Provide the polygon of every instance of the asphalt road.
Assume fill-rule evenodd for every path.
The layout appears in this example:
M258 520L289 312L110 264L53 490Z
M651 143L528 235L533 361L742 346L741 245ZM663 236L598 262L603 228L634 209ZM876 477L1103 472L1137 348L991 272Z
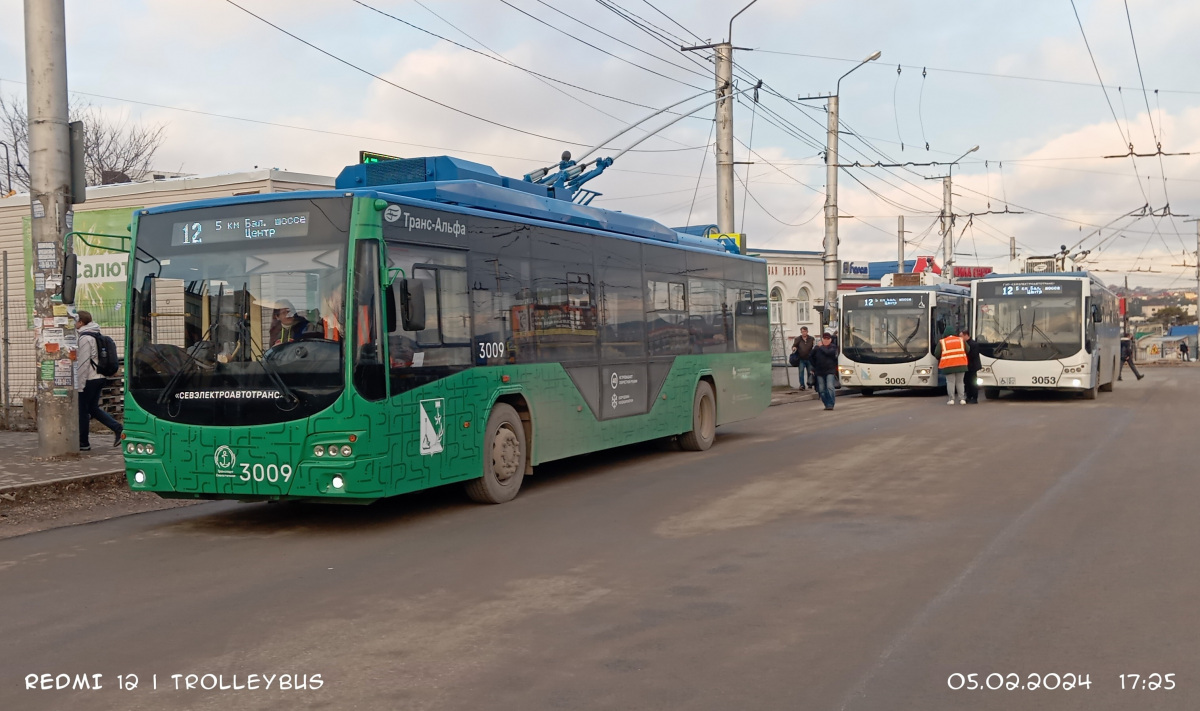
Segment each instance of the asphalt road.
M645 445L543 467L514 503L491 507L466 504L456 490L438 490L366 508L216 503L131 516L0 541L0 709L15 709L1190 709L1200 706L1200 537L1197 411L1200 369L1156 369L1092 403L1048 394L948 407L943 398L905 395L844 398L832 413L811 402L775 407L754 421L721 428L715 448L701 455ZM976 683L1030 684L1030 674L1091 681L1074 689L951 690L957 674L978 674ZM102 674L100 690L25 690L28 674ZM261 689L185 689L189 673L198 684L247 685L251 674L307 676L308 689ZM1173 674L1174 689L1121 690L1121 674ZM137 674L137 689L119 690L118 674Z

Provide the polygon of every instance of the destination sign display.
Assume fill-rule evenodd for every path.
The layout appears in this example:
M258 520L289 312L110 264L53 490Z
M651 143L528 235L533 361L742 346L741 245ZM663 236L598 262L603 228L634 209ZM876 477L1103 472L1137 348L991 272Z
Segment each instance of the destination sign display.
M284 213L213 218L173 223L171 245L176 246L294 237L303 237L309 235L310 213L306 211Z
M1082 284L1076 281L1046 280L1021 280L1023 281L987 282L978 282L978 294L981 298L1044 297L1060 297L1079 296L1082 292Z
M864 309L887 308L910 309L923 309L927 307L928 301L924 295L908 294L875 294L870 296L864 295L848 296L844 298L843 303L845 309L860 308Z

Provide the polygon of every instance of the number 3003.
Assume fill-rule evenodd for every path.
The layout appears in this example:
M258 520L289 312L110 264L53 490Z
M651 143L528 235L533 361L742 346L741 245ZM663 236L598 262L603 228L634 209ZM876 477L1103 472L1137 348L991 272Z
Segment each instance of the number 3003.
M281 481L288 482L293 473L293 467L288 464L281 465L256 463L252 465L248 463L242 463L242 473L238 480L246 482L250 481L275 483Z

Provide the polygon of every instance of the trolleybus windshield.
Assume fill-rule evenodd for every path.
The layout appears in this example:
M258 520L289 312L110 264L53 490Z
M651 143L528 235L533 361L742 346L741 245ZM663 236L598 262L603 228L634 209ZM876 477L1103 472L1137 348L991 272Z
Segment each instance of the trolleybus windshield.
M139 254L152 256L149 262L139 262L134 276L129 357L130 394L147 412L174 422L211 425L242 425L278 422L305 417L332 404L343 388L343 342L345 331L346 258L350 220L350 200L335 198L250 203L141 216L136 237Z
M1082 282L1069 280L1025 280L1003 281L983 281L977 285L978 320L976 327L976 339L983 355L1001 360L1034 361L1055 360L1073 355L1083 349L1083 303Z
M929 294L872 294L847 296L843 297L844 318L842 352L854 362L879 364L913 362L926 355L929 349Z

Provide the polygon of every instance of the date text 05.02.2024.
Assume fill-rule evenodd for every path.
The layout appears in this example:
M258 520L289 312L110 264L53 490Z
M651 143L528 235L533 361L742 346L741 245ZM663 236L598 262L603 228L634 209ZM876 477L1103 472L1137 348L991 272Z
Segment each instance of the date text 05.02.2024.
M1037 674L1033 673L1022 676L1016 673L1003 674L994 672L989 674L969 673L952 673L948 678L947 684L951 690L1070 690L1078 688L1089 689L1091 685L1090 674L1058 673Z

